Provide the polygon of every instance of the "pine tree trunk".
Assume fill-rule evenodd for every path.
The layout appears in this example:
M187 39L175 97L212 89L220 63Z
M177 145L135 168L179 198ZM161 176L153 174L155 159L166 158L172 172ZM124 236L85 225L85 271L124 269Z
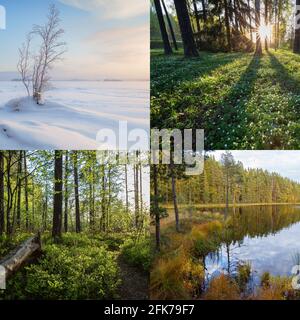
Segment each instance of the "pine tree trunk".
M78 171L78 160L77 151L74 151L73 156L73 161L74 177L74 181L75 187L74 185L75 197L75 209L76 227L76 232L79 233L81 232L80 210L79 201L79 190Z
M129 210L129 204L128 189L128 175L127 164L125 164L125 189L126 205L126 211L128 214Z
M54 239L57 239L61 237L62 221L62 195L63 185L62 181L63 177L63 158L62 151L55 151L54 177L54 191L53 218L52 235Z
M68 187L69 169L69 156L68 151L66 151L65 156L65 160L64 185L64 231L67 232L68 232L68 200L69 202Z
M93 231L94 227L94 193L93 189L94 179L94 167L92 166L93 160L91 156L90 161L91 159L91 164L89 168L89 207L89 218L90 230Z
M155 213L154 211L155 217L155 225L156 243L156 250L159 251L160 251L160 216L158 198L158 182L157 165L153 165L153 176L154 194L154 207Z
M11 234L11 217L10 217L12 206L13 199L12 196L11 175L11 167L12 155L12 151L8 151L7 165L6 172L6 181L7 197L6 216L6 233L9 237Z
M174 30L169 14L166 6L164 0L161 0L162 2L165 13L170 31L174 47L176 51L178 51L178 47L175 34Z
M5 228L5 222L4 203L4 156L3 151L0 151L0 236L2 236L4 232Z
M138 168L138 164L134 165L134 192L135 210L135 225L138 230L139 226L139 179Z
M175 215L176 231L179 232L180 232L179 219L179 213L177 201L176 185L176 181L174 169L174 165L175 164L171 163L170 168L171 173L172 187L172 194L174 209ZM172 160L171 161L172 163Z
M195 17L197 29L197 32L200 33L201 31L200 23L200 19L198 10L196 0L193 0L193 5Z
M207 18L207 13L205 0L201 0L202 4L203 16L204 23L206 24L208 19Z
M166 28L162 10L160 0L154 0L154 3L158 19L161 33L162 38L164 46L164 51L166 55L172 54L172 50L168 36L168 34Z
M225 214L225 218L227 218L229 210L229 174L227 171L226 176L226 203Z
M269 27L269 1L267 0L265 0L265 25ZM265 50L268 51L269 49L268 43L269 41L268 37L266 35L265 42Z
M262 54L262 49L261 38L259 33L260 21L260 0L255 0L255 8L256 26L256 50L255 54L258 56L261 56Z
M21 150L19 154L18 167L18 187L17 204L17 227L20 228L21 224L21 180L22 170L22 166L23 156L22 158L23 153Z
M228 4L227 0L224 0L225 19L226 30L227 42L227 48L228 52L231 52L232 50L231 31L230 26L229 13Z
M296 22L295 29L294 47L294 53L300 53L300 4L300 0L296 0L296 5L298 6L295 11L296 11L296 16L299 17ZM297 9L298 7L299 9Z
M24 177L25 177L24 181L24 185L25 201L25 221L26 231L29 231L29 211L28 194L28 184L27 169L27 165L26 152L25 150L23 154L24 164Z
M176 10L182 38L184 49L184 53L186 57L198 57L199 55L197 50L195 41L192 29L187 5L186 0L174 0Z
M143 214L143 180L142 169L142 165L140 162L139 169L140 178L139 176L140 187L139 185L140 189L139 191L140 193L140 213Z

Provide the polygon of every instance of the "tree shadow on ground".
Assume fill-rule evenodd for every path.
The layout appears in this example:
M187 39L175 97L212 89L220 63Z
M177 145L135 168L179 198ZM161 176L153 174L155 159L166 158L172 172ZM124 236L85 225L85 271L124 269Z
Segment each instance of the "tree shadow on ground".
M274 81L278 82L283 92L291 92L295 94L300 94L300 80L290 75L288 71L283 64L279 61L275 55L268 51L268 53L270 60L272 68L275 70L277 75L274 80Z
M163 92L164 93L170 92L182 83L184 82L193 81L213 72L214 70L233 62L237 59L243 57L243 53L213 53L201 52L199 57L195 58L184 58L184 56L179 54L168 56L163 55L151 57L151 94L155 96L159 93Z
M211 121L209 124L201 122L199 118L198 126L206 128L206 143L209 148L216 149L236 149L241 141L244 141L247 134L248 122L249 115L246 109L246 105L252 95L260 67L261 63L261 57L257 56L254 56L245 71L237 82L233 86L228 94L215 108L214 112L211 116Z

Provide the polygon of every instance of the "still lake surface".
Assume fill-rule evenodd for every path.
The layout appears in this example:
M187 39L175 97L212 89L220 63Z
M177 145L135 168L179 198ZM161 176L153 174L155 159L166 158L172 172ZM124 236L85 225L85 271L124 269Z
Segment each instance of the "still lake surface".
M282 276L288 276L293 275L291 271L293 266L300 263L297 260L297 255L300 256L300 206L294 205L274 205L269 206L253 206L231 209L226 219L228 226L226 233L226 242L223 242L218 251L212 253L205 257L206 276L208 280L222 272L234 274L239 263L247 262L251 264L252 270L252 280L254 284L259 284L261 273L268 272L273 275ZM225 209L213 209L213 211L221 212ZM206 213L209 210L205 209Z

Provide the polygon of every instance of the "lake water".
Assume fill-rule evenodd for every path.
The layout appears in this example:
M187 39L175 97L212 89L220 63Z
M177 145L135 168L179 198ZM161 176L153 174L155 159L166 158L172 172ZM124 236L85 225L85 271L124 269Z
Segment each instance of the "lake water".
M209 254L205 259L205 264L208 279L222 272L233 274L235 273L237 265L242 262L250 262L252 269L252 277L254 285L259 283L260 277L263 272L269 272L273 275L280 275L289 276L294 265L299 264L296 257L300 254L300 207L293 205L282 205L280 206L253 206L231 209L226 220L228 227L226 231L225 241L222 244L217 252ZM225 209L219 209L220 213Z

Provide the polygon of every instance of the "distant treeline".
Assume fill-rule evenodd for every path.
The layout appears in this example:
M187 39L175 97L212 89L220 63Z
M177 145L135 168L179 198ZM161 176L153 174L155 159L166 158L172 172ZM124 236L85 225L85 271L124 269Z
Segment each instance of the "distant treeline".
M236 162L230 153L225 153L222 157L222 161L216 161L212 155L205 160L204 173L200 175L188 177L177 171L176 188L177 200L179 204L216 204L227 203L231 204L244 203L291 203L300 202L300 184L283 177L276 173L271 173L261 169L244 169L242 162ZM160 180L160 188L161 194L165 202L169 203L173 202L172 189L172 182L169 178Z

